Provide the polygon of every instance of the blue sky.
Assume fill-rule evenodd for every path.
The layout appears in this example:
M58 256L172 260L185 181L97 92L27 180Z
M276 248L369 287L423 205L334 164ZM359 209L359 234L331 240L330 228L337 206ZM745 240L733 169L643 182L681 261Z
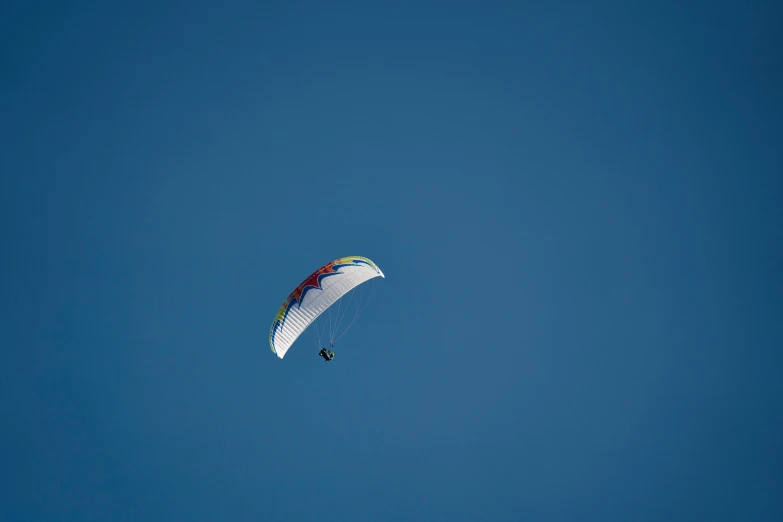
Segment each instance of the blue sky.
M783 519L783 320L783 200L779 8L770 3L694 2L365 3L153 2L111 7L104 2L5 2L0 9L0 171L0 413L0 519L11 521L476 521L770 521ZM346 254L368 256L384 271L361 318L336 347L337 359L326 366L304 338L280 361L269 349L267 335L273 316L289 292L315 268Z

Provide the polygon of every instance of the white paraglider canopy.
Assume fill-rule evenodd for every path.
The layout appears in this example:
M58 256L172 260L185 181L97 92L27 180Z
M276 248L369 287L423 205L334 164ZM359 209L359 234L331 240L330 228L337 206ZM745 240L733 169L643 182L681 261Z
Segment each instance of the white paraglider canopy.
M301 334L324 312L341 298L363 283L377 277L386 278L381 270L368 258L357 256L338 258L318 269L306 279L290 294L277 313L271 327L269 340L272 351L281 359ZM331 339L332 343L337 339Z

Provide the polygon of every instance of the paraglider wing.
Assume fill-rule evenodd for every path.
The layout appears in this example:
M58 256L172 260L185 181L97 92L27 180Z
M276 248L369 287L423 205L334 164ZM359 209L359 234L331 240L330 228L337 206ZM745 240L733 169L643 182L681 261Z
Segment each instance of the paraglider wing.
M369 259L357 255L338 259L323 266L308 277L290 294L276 315L271 327L269 340L272 351L281 359L296 340L320 315L345 294L361 284L376 277L385 277L379 268Z

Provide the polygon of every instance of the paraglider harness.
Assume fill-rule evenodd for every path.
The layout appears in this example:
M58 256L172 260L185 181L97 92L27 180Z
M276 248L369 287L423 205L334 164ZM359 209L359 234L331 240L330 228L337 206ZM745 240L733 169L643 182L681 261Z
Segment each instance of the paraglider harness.
M327 363L334 358L334 352L329 350L323 347L319 353L319 355L323 357ZM334 346L330 344L330 349Z

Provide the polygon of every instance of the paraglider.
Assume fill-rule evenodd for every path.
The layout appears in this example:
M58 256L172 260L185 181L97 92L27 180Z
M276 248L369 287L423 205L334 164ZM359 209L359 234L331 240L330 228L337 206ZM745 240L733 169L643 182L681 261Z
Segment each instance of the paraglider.
M270 330L269 339L271 349L281 360L299 337L316 319L344 296L371 279L378 277L385 278L383 273L371 259L359 256L350 256L337 259L321 267L304 280L288 297L276 314ZM319 354L327 363L334 358L333 343L338 339L331 339L330 349L322 348ZM354 321L360 310L357 309Z
M327 363L334 358L334 352L323 347L319 353L319 355L323 357Z

